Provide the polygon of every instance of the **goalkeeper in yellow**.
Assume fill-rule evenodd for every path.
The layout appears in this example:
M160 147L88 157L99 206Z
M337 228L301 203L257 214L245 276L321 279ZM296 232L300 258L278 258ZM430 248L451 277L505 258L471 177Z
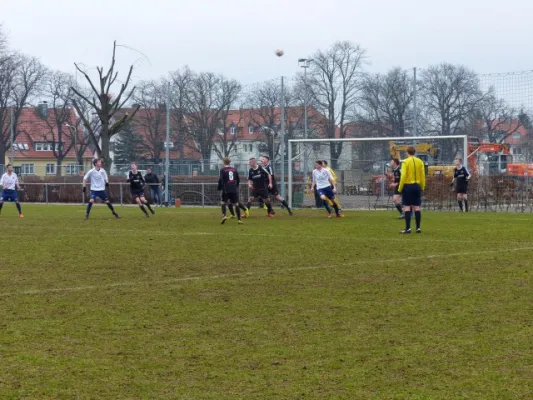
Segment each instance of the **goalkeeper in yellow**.
M336 174L333 169L328 166L328 162L326 160L322 160L323 165L325 169L329 171L333 178L336 183L337 181L338 183ZM332 206L334 200L335 201L340 211L342 211L342 207L338 198L336 198L332 201L328 197L326 200L329 206Z

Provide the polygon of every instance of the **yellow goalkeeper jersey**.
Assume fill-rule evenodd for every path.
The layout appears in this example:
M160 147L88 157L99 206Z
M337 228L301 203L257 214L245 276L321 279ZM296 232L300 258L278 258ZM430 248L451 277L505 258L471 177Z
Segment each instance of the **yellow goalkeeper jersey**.
M333 169L329 167L326 167L326 169L330 172L332 176L335 181L336 183L337 181L337 177Z

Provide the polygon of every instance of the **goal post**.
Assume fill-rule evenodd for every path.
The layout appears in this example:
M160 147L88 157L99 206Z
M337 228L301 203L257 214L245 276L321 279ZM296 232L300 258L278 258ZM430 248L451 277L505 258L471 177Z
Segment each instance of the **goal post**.
M406 157L407 146L415 146L418 155L425 163L427 176L435 176L434 180L438 180L440 191L444 190L443 184L447 182L446 191L450 191L450 173L453 169L455 158L460 157L464 159L464 163L468 168L469 144L467 135L448 135L446 136L385 137L369 137L322 139L292 139L288 141L288 202L291 207L315 207L315 199L311 190L311 172L314 168L314 160L327 160L330 167L336 172L339 196L343 208L386 208L390 206L392 193L389 181L391 174L390 162L392 158L402 159ZM342 204L344 200L348 204Z

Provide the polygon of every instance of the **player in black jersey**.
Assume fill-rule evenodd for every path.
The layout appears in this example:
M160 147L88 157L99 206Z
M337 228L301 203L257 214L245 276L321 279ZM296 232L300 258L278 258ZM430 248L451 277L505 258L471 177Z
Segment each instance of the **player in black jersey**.
M261 166L269 173L271 177L272 187L267 189L270 196L274 197L276 200L280 201L283 206L287 209L288 213L292 216L293 212L286 201L280 194L276 183L274 174L272 166L270 163L270 158L265 155L260 157ZM274 213L273 209L271 213Z
M230 158L223 158L223 167L220 171L218 186L218 190L222 191L221 206L223 218L222 219L221 224L223 224L227 221L226 208L228 204L232 205L235 209L237 215L238 223L242 225L241 214L241 210L239 206L239 188L240 178L237 170L229 165L232 163Z
M138 171L135 163L131 163L131 169L128 174L127 182L130 183L130 190L132 197L138 205L147 218L149 217L148 213L145 208L145 205L153 215L155 212L148 203L148 202L145 198L144 192L145 182L141 172Z
M456 162L456 167L454 170L454 177L451 184L453 188L455 182L455 190L457 194L457 199L460 210L467 212L469 211L467 193L468 187L468 183L470 178L470 174L466 168L462 163L462 159L457 157ZM464 209L463 206L463 200L464 202Z
M257 164L257 161L253 156L249 161L250 168L248 174L249 187L251 190L251 194L246 208L250 209L253 201L257 198L262 198L267 207L268 214L269 218L273 216L273 210L269 198L268 189L272 189L272 177L267 171Z
M398 187L400 182L401 176L401 167L400 162L398 158L394 158L391 160L391 164L393 179L393 183L389 186L394 189L393 198L393 202L400 215L399 219L403 219L405 217L403 211L401 200L402 195L398 191Z

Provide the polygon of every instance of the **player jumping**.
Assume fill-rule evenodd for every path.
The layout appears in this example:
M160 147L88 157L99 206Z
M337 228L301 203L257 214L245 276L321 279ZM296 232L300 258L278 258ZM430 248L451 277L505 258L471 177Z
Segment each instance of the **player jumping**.
M391 162L392 171L393 175L393 183L389 186L394 189L393 202L396 208L400 214L399 219L403 219L405 217L402 206L401 199L402 195L398 192L398 188L401 178L401 167L400 162L398 158L393 158Z
M268 189L272 189L272 177L267 171L257 164L257 160L253 157L249 161L250 168L248 175L249 187L251 190L251 194L247 204L247 208L250 209L253 201L257 198L262 198L267 208L269 217L274 216L268 193Z
M328 213L328 218L331 218L331 209L327 201L328 199L331 200L334 209L336 214L337 218L341 218L345 216L341 213L336 201L335 200L336 187L335 186L335 181L333 177L329 171L323 167L323 161L319 160L315 162L315 168L312 174L313 179L311 189L313 189L316 185L317 191L324 203L324 205Z
M241 209L239 206L239 188L240 178L238 172L234 167L230 166L231 162L230 158L223 158L223 167L220 172L218 184L218 190L222 192L221 201L222 219L221 224L224 224L228 218L226 212L227 205L231 205L234 208L237 215L238 224L242 224L241 215Z
M20 218L23 218L24 216L21 210L21 206L18 200L18 196L17 189L21 190L17 175L13 172L13 168L11 164L7 164L7 172L3 174L0 180L0 184L3 188L2 196L1 194L0 199L0 214L5 201L15 202Z
M145 208L145 205L154 216L155 212L151 207L145 197L144 191L145 185L145 181L141 173L137 169L136 163L131 163L130 167L131 169L128 174L127 182L130 183L130 190L132 197L138 205L144 214L146 218L149 218L149 215Z
M93 205L97 198L100 198L109 208L115 218L119 219L119 215L115 211L113 206L109 200L106 191L109 185L107 173L102 167L103 163L102 159L95 159L93 162L93 168L87 172L83 179L83 193L86 193L86 186L88 181L90 180L90 199L87 208L85 219L89 219L90 212Z
M468 187L468 183L470 178L470 174L464 165L462 165L462 159L457 157L456 162L456 167L454 170L454 177L451 184L453 188L455 182L455 190L457 194L457 199L459 207L461 212L468 212L469 210L467 193ZM463 206L463 200L464 202L464 209Z
M283 206L287 209L288 213L292 216L293 212L286 201L279 193L276 182L272 166L270 163L270 159L267 155L260 157L262 168L266 170L270 174L271 178L271 186L268 190L269 194L277 200L280 201ZM272 210L273 214L275 212Z

